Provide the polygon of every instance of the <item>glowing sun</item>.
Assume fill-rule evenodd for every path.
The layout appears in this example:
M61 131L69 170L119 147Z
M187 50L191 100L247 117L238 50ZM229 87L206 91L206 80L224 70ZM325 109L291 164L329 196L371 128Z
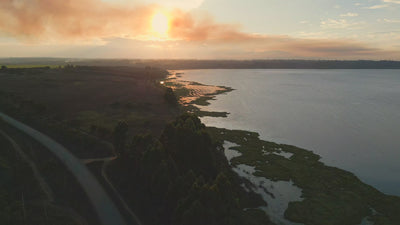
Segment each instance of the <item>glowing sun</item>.
M159 12L160 13L157 13L153 16L151 26L152 24L152 30L156 33L161 36L166 36L167 33L169 29L169 21L168 17L164 14Z

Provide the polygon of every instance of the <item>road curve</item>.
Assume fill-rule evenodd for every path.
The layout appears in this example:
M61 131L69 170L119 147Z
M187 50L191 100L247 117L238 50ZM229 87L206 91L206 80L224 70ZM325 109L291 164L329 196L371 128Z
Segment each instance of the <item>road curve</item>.
M66 148L42 133L0 112L0 118L7 123L28 135L43 145L56 155L71 172L76 178L86 193L94 207L95 210L100 220L103 225L127 225L117 208L96 179L81 161L71 154Z

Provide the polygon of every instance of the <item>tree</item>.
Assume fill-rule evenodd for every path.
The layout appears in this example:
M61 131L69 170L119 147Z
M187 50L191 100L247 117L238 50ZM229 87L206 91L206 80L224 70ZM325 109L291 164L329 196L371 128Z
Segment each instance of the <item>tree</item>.
M3 65L1 67L2 70L6 70L7 68L7 66Z
M175 121L167 126L162 135L160 141L164 146L166 151L174 160L180 170L186 171L193 170L196 174L198 173L207 178L211 178L217 176L216 159L216 154L213 150L213 147L211 139L205 130L205 126L201 122L194 114L184 114Z
M113 133L115 149L120 156L124 151L127 137L127 133L129 128L127 123L124 121L120 121L115 128Z
M173 88L166 88L166 90L164 96L164 97L167 102L168 103L173 106L174 106L178 105L178 101L172 89Z
M149 134L136 135L126 147L127 124L121 121L114 130L115 145L121 155L123 150L124 157L119 157L118 162L112 165L115 169L113 175L121 179L118 183L124 192L130 194L126 197L134 202L134 207L150 213L143 215L155 222L151 224L178 225L232 225L247 224L247 211L243 210L241 199L247 197L240 185L240 180L231 170L226 160L206 131L204 124L194 114L184 114L168 125L159 139ZM252 225L259 224L270 224L267 218L266 223L257 223L264 215L262 214L252 220ZM244 206L259 206L251 202Z

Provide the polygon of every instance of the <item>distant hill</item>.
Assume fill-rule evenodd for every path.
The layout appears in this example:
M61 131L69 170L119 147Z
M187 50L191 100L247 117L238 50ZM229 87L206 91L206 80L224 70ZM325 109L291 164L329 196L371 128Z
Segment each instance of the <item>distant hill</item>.
M151 60L146 61L146 62L161 68L172 69L400 69L400 61L374 61L362 60L356 61L322 60Z
M392 61L386 60L382 61L362 60L356 60L352 61L344 60L206 60L184 59L89 59L67 58L0 58L0 65L64 65L68 64L94 66L121 66L144 67L154 67L166 69L250 69L400 69L400 61Z

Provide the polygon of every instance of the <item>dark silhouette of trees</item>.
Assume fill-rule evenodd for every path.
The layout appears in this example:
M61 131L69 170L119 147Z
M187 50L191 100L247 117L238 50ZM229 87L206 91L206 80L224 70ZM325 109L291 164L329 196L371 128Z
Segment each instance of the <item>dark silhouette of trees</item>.
M127 137L127 133L129 128L127 123L123 121L120 121L115 128L113 133L114 143L115 148L117 152L117 153L121 155L125 149L126 141Z
M291 60L278 59L274 60L160 60L158 66L161 67L173 70L190 69L400 69L400 61L394 61L384 60L380 61L364 60L355 60L351 61L347 60Z
M172 89L173 88L166 88L166 90L164 96L164 97L167 102L168 103L173 106L177 106L178 105L178 101Z
M112 178L126 198L133 203L134 210L139 213L139 217L144 218L147 224L166 225L238 225L247 224L247 215L243 209L245 204L259 198L255 194L250 199L240 186L239 179L230 168L219 144L213 142L199 118L191 114L184 114L168 125L159 139L149 134L134 136L119 159L111 166ZM126 142L126 123L119 123L114 132L116 148L121 149L121 145ZM253 224L259 224L261 217L264 224L269 224L268 218L261 212ZM255 208L259 206L260 200L252 203Z
M201 122L199 118L192 114L184 114L171 124L167 125L160 139L161 143L164 145L165 149L176 162L180 170L188 171L191 170L208 178L215 176L217 172L215 155L213 155L213 147L211 139L205 131L205 126Z

